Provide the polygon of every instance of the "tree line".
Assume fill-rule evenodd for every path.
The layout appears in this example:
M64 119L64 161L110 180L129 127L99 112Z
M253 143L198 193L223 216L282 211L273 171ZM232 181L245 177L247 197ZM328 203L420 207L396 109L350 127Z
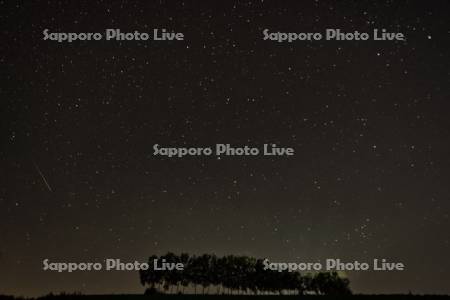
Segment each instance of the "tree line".
M149 256L149 270L140 270L140 281L143 286L147 286L146 293L184 293L188 290L197 294L200 290L202 294L281 294L291 294L346 295L351 294L349 279L340 277L336 272L328 273L319 273L302 275L298 272L281 271L264 269L263 259L258 259L251 257L230 255L219 257L213 254L204 254L199 256L183 253L179 255L170 252L159 257L155 255ZM155 259L164 260L169 263L181 263L185 266L183 270L154 270L152 266Z

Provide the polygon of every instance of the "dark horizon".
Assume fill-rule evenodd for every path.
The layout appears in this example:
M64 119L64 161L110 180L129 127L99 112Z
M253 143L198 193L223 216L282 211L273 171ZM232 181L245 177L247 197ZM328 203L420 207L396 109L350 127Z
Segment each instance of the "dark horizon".
M138 3L92 1L0 2L2 85L0 175L0 293L30 296L62 291L86 293L143 293L137 272L78 272L69 274L42 271L43 260L85 262L100 262L107 258L146 261L149 255L176 252L246 255L281 262L314 262L336 257L344 261L371 261L376 258L405 264L405 271L348 271L354 293L379 293L450 294L449 229L450 129L449 35L449 1L370 2L292 1L177 2L164 0ZM178 158L153 155L155 143L164 147L213 147L218 143L262 148L265 143L296 150L293 156L189 156ZM43 32L104 32L108 28L144 32L160 29L183 33L184 41L87 41L60 42L43 39ZM274 32L325 32L328 27L348 32L372 32L376 29L405 34L406 40L384 41L301 41L281 43L263 39L264 28Z

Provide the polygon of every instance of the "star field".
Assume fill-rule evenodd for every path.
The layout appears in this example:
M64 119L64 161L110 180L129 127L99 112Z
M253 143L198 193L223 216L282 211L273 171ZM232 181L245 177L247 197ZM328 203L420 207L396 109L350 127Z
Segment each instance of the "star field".
M1 59L1 95L0 248L0 294L39 295L53 291L93 293L142 293L138 274L105 272L60 274L42 272L42 259L92 261L110 257L145 261L149 255L176 252L230 254L244 254L279 261L314 261L337 257L347 261L386 258L406 263L406 272L349 272L352 290L360 293L449 293L449 192L450 165L449 76L448 3L444 1L395 3L391 1L346 3L323 1L277 3L273 1L234 1L226 4L156 1L149 3L51 1L47 3L0 1L2 30ZM200 147L223 143L258 146L268 142L296 149L294 157L189 157L177 159L152 156L152 148L155 143L170 146ZM378 27L405 33L407 41L322 41L282 44L261 40L263 28L279 31L319 32L329 27L368 32ZM148 32L157 27L183 32L186 40L161 43L130 41L120 42L90 41L61 44L42 40L42 30L48 28L56 32L95 32L110 28Z

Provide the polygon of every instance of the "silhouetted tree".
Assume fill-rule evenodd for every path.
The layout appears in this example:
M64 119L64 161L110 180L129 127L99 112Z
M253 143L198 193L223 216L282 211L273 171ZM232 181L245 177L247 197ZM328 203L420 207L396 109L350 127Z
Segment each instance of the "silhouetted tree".
M230 255L222 257L206 254L199 256L189 256L186 252L179 255L170 252L158 258L154 255L149 257L150 269L139 272L140 281L143 286L148 285L146 293L152 294L164 291L171 293L179 293L181 285L183 294L186 287L191 286L197 294L197 288L201 286L203 294L208 293L211 286L216 287L216 293L241 294L250 292L254 294L291 294L296 293L300 295L313 293L320 295L346 295L351 294L349 279L339 277L336 272L330 273L317 273L313 275L308 274L303 276L298 272L290 272L286 270L281 272L269 269L265 270L263 260L245 256L238 256ZM153 263L155 259L164 260L169 263L181 263L185 266L183 270L153 270Z

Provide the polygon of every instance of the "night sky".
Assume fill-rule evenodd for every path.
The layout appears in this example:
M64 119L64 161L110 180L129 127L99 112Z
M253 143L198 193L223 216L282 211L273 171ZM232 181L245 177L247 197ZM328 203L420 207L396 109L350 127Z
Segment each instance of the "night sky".
M348 272L353 291L367 293L450 293L450 248L450 150L449 1L356 1L352 2L316 1L189 1L95 1L0 1L1 58L0 121L0 294L35 295L61 291L91 293L142 293L137 272L81 272L69 274L42 271L42 260L63 261L101 261L106 258L146 261L148 255L175 252L230 254L243 254L277 261L312 262L329 258L366 261L382 258L405 263L406 272ZM293 157L199 157L167 158L153 155L153 144L177 147L208 147L220 143L261 147L266 142L296 149ZM45 27L54 32L104 32L106 28L146 32L161 28L184 33L185 41L79 41L64 43L42 40ZM291 32L324 32L326 28L339 28L344 31L372 32L375 28L404 33L407 41L303 41L283 43L262 40L264 30Z

